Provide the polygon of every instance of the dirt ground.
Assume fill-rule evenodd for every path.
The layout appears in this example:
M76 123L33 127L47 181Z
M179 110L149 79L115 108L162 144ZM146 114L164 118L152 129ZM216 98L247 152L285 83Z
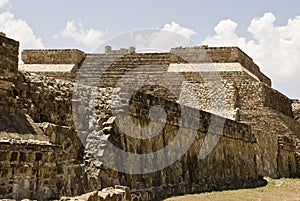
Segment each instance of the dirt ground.
M169 198L163 201L300 201L300 179L285 179L274 180L269 178L265 178L268 180L268 185L263 187L251 189L231 190L227 191L213 192L182 196Z

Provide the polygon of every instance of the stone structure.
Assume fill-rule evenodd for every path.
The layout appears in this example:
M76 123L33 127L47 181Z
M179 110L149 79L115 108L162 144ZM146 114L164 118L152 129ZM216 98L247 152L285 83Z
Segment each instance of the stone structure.
M47 76L58 78L65 80L73 80L76 76L76 72L83 61L85 57L85 53L79 50L73 49L68 49L66 50L24 50L22 53L22 60L24 63L23 65L19 65L19 71L24 72L32 72Z
M263 176L277 177L300 177L300 146L299 100L291 100L279 92L271 88L271 80L261 72L252 59L236 47L216 48L207 47L175 48L168 53L136 53L134 48L116 50L106 47L104 54L86 54L78 50L26 50L22 52L23 65L18 65L18 43L0 34L0 158L0 199L5 198L19 200L27 198L41 200L100 200L139 201L154 200L178 194L202 192L206 191L259 186L264 184ZM135 154L153 153L174 142L180 128L185 130L187 136L191 133L195 133L195 138L183 156L166 168L151 173L137 174L124 173L108 168L100 159L108 156L112 163L119 163L125 166L137 162L108 153L106 147L111 143L123 150ZM149 115L152 107L158 105L165 110L166 118L164 128L156 135L149 139L131 137L144 134L137 132L149 124L150 120L157 125L161 119L151 119ZM209 154L202 159L197 158L207 136L219 137L217 142ZM133 123L129 128L134 128L130 136L118 126L117 120L121 121L123 116L129 115ZM187 139L182 138L178 146L178 150L185 144ZM184 110L189 114L188 118L182 116ZM130 89L135 87L134 93L130 95ZM159 158L158 163L168 159ZM215 104L224 100L224 104ZM94 100L90 101L91 93ZM42 71L37 68L47 68Z
M111 46L105 46L105 54L124 54L135 53L135 47L129 47L128 49L124 48L122 48L118 50L113 50Z

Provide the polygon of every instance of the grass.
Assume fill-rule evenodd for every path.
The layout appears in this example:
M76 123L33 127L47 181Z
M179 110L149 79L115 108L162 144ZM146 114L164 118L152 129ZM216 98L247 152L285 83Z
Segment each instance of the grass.
M300 179L286 179L286 178L275 180L269 178L265 178L268 180L268 184L266 186L258 188L248 189L234 190L215 192L204 193L192 195L188 195L169 198L163 201L242 201L300 201Z

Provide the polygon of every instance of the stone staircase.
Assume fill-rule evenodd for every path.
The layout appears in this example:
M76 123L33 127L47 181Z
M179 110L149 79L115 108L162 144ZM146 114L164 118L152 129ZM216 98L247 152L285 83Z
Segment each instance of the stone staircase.
M168 53L132 53L127 55L115 54L87 54L85 60L77 73L77 83L89 86L101 88L111 87L116 88L116 87L123 88L133 88L152 85L159 85L172 91L179 92L182 90L182 82L187 81L191 83L195 83L204 82L198 72L168 72L169 65L172 63L185 63L187 62L175 55Z
M77 83L93 87L103 88L106 87L121 88L126 90L139 88L151 85L159 85L172 90L179 91L181 90L182 81L186 78L184 76L178 77L178 74L167 72L170 61L171 54L167 53L145 53L143 54L128 54L124 55L112 54L88 54L77 74Z
M76 81L82 84L84 84L90 86L98 86L103 73L106 67L107 66L111 65L116 58L118 58L118 55L114 55L96 54L87 54L86 57L77 73Z

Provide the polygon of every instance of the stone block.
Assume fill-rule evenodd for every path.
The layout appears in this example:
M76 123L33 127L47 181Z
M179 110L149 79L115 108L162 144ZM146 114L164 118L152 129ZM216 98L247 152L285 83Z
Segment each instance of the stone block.
M22 61L26 64L75 64L79 65L84 59L85 57L85 53L79 50L75 49L48 49L43 50L23 50L22 55Z

